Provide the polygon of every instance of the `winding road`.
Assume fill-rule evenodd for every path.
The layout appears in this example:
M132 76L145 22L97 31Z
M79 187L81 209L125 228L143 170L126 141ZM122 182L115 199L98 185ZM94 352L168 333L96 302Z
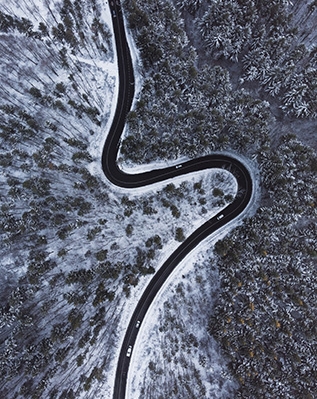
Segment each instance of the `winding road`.
M119 74L119 89L117 106L112 124L103 148L102 161L102 166L105 176L115 185L129 189L144 186L196 171L213 168L225 168L235 176L238 186L238 194L233 201L217 215L206 222L187 238L164 263L154 276L145 290L134 311L125 334L121 349L117 366L113 399L125 399L127 375L131 357L127 355L128 347L131 354L139 330L138 326L142 321L151 303L170 274L175 268L201 241L239 215L248 205L252 195L253 185L249 171L239 160L227 155L215 154L194 159L180 165L137 174L126 174L119 169L116 161L119 148L121 135L125 124L127 115L131 107L134 94L134 78L132 61L126 37L122 12L119 0L110 0L109 5L111 14L116 45Z

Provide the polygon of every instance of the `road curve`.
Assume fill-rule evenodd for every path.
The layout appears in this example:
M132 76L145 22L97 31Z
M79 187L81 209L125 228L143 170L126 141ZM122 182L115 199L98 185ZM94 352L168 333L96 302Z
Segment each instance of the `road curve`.
M206 222L187 238L164 263L154 276L146 288L133 313L125 335L118 360L113 397L115 399L125 399L127 374L131 357L127 356L129 346L133 347L139 330L137 326L141 323L151 303L167 278L174 269L185 257L191 251L204 239L236 217L246 208L251 199L253 186L250 174L246 167L239 160L227 155L215 154L194 159L180 165L137 174L126 174L119 169L116 161L119 148L121 135L125 124L127 115L131 107L134 94L134 78L132 61L126 38L122 12L119 0L110 0L109 5L111 14L116 45L119 74L119 89L117 106L112 124L104 145L102 157L102 166L105 176L115 185L126 188L134 188L148 185L157 182L196 171L213 168L224 168L228 170L235 176L238 186L238 194L233 201L217 215Z

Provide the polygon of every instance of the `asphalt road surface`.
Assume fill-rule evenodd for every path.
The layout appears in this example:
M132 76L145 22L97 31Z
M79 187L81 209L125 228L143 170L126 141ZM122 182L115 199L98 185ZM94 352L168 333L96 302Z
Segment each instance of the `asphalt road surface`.
M103 149L102 160L102 166L105 176L115 185L129 189L144 186L196 171L213 168L225 168L235 176L238 184L238 193L233 202L217 215L206 222L187 238L165 262L156 273L146 288L133 313L123 341L117 366L113 399L125 399L127 375L134 344L141 324L151 303L167 278L174 269L201 241L239 215L246 207L251 199L253 186L250 174L246 167L239 160L227 155L215 154L194 159L176 166L151 171L138 174L126 174L119 169L116 161L122 132L125 124L127 115L131 107L134 94L134 77L132 61L126 37L122 12L119 0L111 0L109 4L116 44L119 75L119 89L117 106L112 124Z

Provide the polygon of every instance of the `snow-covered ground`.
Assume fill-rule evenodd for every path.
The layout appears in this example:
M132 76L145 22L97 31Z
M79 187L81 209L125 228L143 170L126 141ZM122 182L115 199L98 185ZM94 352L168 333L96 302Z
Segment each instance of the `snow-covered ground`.
M207 314L202 318L202 314L195 309L195 304L205 305L208 294L211 307L219 285L218 275L214 271L214 287L210 283L210 279L206 276L211 274L210 270L212 261L209 257L212 253L212 248L216 241L226 235L228 231L224 230L206 240L193 251L177 268L169 277L153 302L143 322L139 328L139 333L133 349L129 371L126 397L130 399L137 399L141 397L141 389L144 385L150 362L156 363L157 367L164 367L164 359L161 353L166 349L162 343L164 335L160 330L164 324L164 304L172 305L176 303L179 311L174 311L179 317L175 322L180 320L184 323L187 334L194 333L199 342L209 339L208 345L199 348L199 352L209 360L202 368L197 363L198 357L187 353L187 348L181 350L197 367L204 371L205 383L208 398L222 398L220 383L226 374L226 362L220 355L218 345L210 338L206 337ZM186 286L186 292L188 296L186 300L178 297L177 290L178 284ZM234 382L229 379L225 382L235 387ZM178 369L174 358L171 367ZM183 337L175 335L181 343ZM169 377L167 372L164 378L168 381ZM207 382L211 377L215 383ZM199 283L196 281L199 275ZM213 396L216 391L217 396Z

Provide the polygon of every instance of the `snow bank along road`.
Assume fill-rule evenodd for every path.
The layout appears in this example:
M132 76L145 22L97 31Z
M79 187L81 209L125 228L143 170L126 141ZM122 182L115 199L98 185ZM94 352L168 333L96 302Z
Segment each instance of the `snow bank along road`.
M134 188L144 186L174 177L209 168L227 168L235 177L238 184L238 193L233 202L218 214L205 223L187 238L165 262L154 276L145 290L132 316L124 338L117 366L113 399L125 399L126 384L131 352L139 330L138 328L154 298L169 275L184 257L206 237L220 228L239 215L246 207L251 199L252 191L252 179L246 167L238 160L227 155L215 154L195 159L172 167L136 174L126 174L119 169L116 162L120 139L128 113L132 104L134 92L134 78L132 61L126 38L121 7L118 0L110 0L109 4L112 20L117 52L119 73L119 89L117 106L112 124L103 149L102 160L102 166L105 176L115 185L126 188Z

